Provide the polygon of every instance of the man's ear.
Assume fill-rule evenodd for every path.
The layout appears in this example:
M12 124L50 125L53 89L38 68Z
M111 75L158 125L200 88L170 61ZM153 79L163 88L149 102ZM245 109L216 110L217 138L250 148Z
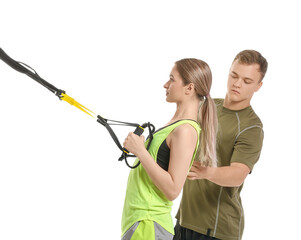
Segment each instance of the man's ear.
M256 92L262 87L263 83L262 81L258 83L256 88L255 91Z

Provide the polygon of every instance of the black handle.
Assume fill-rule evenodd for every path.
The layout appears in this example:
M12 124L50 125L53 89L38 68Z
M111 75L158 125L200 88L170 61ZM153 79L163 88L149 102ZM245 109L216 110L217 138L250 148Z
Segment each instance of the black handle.
M144 132L144 128L146 128L147 126L149 133L149 140L148 144L146 148L148 150L153 139L153 133L155 132L155 128L154 125L148 122L149 123L145 123L142 125L137 127L134 132L136 134L139 136ZM127 151L125 152L124 150L121 156L118 160L121 161L124 159L126 164L129 168L133 169L139 166L140 165L140 161L139 160L136 164L132 166L128 163L127 158L128 157L137 157L134 155L130 155L126 149L123 149Z
M144 130L145 129L141 126L139 126L135 129L134 134L135 134L139 136L141 136L143 134ZM123 148L123 151L127 154L130 152L125 148ZM123 153L121 157L122 159L123 155ZM123 159L119 160L120 161Z

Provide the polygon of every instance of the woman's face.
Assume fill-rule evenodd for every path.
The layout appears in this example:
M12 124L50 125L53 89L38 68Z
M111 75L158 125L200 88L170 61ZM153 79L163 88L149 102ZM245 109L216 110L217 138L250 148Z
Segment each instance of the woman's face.
M170 78L164 85L165 90L166 88L166 101L169 102L177 102L181 101L181 100L185 94L185 87L182 79L177 69L176 64L172 69L170 74Z

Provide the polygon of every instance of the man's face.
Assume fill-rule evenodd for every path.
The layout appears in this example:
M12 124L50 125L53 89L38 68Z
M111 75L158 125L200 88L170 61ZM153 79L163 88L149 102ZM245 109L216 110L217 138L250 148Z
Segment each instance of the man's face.
M235 105L242 109L250 105L250 102L254 92L258 91L262 85L261 76L259 69L259 64L254 64L248 65L239 63L236 59L231 66L228 78L227 91L227 99L230 103Z

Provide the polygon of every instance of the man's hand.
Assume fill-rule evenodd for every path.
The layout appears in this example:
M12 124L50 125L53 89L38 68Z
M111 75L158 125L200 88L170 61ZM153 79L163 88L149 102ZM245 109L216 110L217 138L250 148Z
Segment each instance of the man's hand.
M203 167L200 162L194 161L194 162L187 177L189 180L204 179L208 179L209 176L212 171L213 168L207 167Z

